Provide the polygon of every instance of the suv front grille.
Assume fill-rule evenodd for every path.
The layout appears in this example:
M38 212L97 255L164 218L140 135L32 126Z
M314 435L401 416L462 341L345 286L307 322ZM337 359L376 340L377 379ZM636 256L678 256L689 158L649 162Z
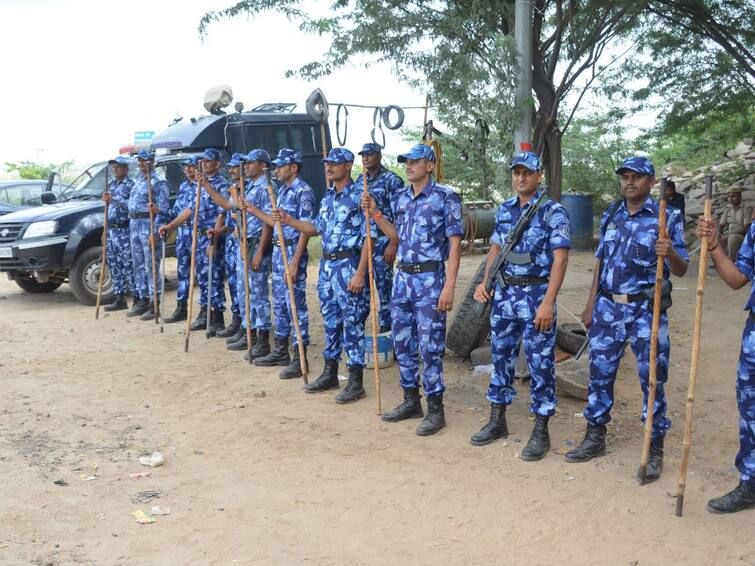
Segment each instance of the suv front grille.
M25 224L19 223L0 223L0 244L14 242L17 238L24 225Z

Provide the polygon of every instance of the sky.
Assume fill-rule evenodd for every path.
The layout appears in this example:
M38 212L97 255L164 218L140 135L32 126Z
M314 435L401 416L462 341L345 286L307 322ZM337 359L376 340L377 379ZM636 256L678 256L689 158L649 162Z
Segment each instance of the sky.
M327 38L307 35L278 14L264 14L252 19L245 16L212 24L204 41L196 30L203 13L229 7L235 0L97 0L0 0L0 50L3 54L3 86L0 90L0 108L4 119L0 141L0 164L28 160L54 164L73 159L81 167L116 155L120 147L133 143L134 131L163 131L177 115L185 118L207 114L202 105L205 92L215 85L230 84L236 101L242 101L247 110L266 102L296 102L303 113L305 99L314 88L321 88L329 102L375 105L422 106L425 96L394 77L388 65L349 66L314 83L284 76L286 71L314 60L327 49ZM356 152L369 139L373 110L351 108L346 146ZM397 132L388 134L386 154L398 154L406 144ZM421 127L422 112L407 110L405 125ZM335 106L330 113L331 132L335 142Z

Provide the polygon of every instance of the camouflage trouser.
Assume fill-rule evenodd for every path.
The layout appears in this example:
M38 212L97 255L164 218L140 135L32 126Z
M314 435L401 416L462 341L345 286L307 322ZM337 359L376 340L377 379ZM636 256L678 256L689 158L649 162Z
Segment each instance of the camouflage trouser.
M282 255L279 247L275 246L273 250L272 266L273 270L272 282L273 292L273 305L275 316L275 332L277 336L292 336L292 343L297 344L295 332L292 332L290 299L287 284L285 279ZM294 297L298 315L298 319L304 345L309 345L308 321L308 311L306 301L306 286L308 254L306 251L300 261L294 285ZM288 245L287 250L289 262L293 256L296 245Z
M514 372L518 356L520 344L523 339L530 376L531 412L540 415L553 416L557 405L555 377L555 358L556 314L555 307L553 325L549 331L541 332L534 327L535 314L545 294L547 284L527 287L508 286L504 289L496 285L490 317L491 325L491 345L494 368L486 397L493 403L510 404L516 396L516 391L513 386Z
M269 281L272 259L272 252L263 256L259 270L254 272L251 268L251 257L254 253L254 249L250 249L250 255L248 281L250 300L250 317L252 321L252 328L259 330L271 330L271 309L269 293ZM241 246L239 246L239 254L237 258L237 289L242 317L242 324L243 328L247 327L246 317L245 292L243 275L244 263L241 256Z
M380 301L379 324L380 328L391 328L391 317L390 302L392 290L393 278L393 266L387 264L384 258L384 253L390 239L382 235L374 240L373 257L373 269L377 293ZM368 289L369 294L369 285L367 285Z
M422 357L423 367L422 382L426 395L442 393L445 389L443 378L443 360L445 349L446 321L446 313L437 310L437 303L445 281L445 275L443 271L412 274L397 271L393 279L393 290L391 302L392 332L395 356L400 369L400 382L403 389L418 387L419 381L419 357Z
M177 229L176 238L177 278L177 286L176 301L185 301L188 299L190 279L192 238L192 229L188 227L182 226Z
M755 322L748 319L744 329L741 349L737 371L736 394L739 413L739 425L740 447L735 459L735 463L743 481L755 481Z
M239 301L238 291L237 266L237 260L239 245L239 241L230 234L226 234L225 239L224 258L225 274L228 284L231 301L231 312L237 314L241 314L240 304L243 304L244 299L243 290L243 280L241 281L242 285L241 301Z
M322 357L333 360L340 360L342 350L346 353L348 366L364 366L365 347L364 340L364 328L369 308L366 287L358 294L351 293L347 288L356 271L360 256L332 261L321 259L318 282L318 291L325 331L325 347Z
M145 298L152 302L154 295L154 282L152 274L152 260L151 247L149 241L149 219L131 219L130 224L130 235L135 283L139 298ZM159 244L159 236L155 230L155 276L158 277L161 248Z
M647 412L647 405L651 328L653 315L647 301L624 304L618 304L600 295L595 303L589 335L590 345L590 380L588 394L588 402L583 415L591 425L603 425L609 422L614 395L613 387L618 367L628 340L635 355L643 398L642 419L644 423ZM667 380L670 348L667 314L662 313L659 325L657 367L657 385L654 409L652 438L664 437L672 422L666 417L665 384Z
M221 311L225 311L225 304L224 281L223 275L224 267L224 247L222 241L218 244L216 239L213 257L212 275L212 295L210 302L212 308ZM207 254L207 250L209 243L209 239L202 229L198 236L195 265L196 276L200 289L199 304L203 306L208 304L207 298L208 288L209 260Z
M119 228L114 228L110 227L108 231L106 246L107 266L110 272L113 286L113 293L117 295L121 295L125 294L127 286L134 298L139 298L135 285L131 249L130 232L129 227Z

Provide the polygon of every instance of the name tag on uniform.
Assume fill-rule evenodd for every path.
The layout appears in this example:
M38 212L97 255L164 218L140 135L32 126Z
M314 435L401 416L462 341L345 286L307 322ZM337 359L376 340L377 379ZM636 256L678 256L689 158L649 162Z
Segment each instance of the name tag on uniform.
M607 226L606 230L615 230L617 228L616 224L612 223L611 223Z

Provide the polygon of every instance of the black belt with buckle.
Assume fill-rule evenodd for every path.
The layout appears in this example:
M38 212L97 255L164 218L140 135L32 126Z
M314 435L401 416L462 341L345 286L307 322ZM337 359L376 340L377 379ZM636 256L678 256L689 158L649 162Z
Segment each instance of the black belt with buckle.
M119 223L109 222L108 224L108 228L117 229L125 229L129 228L130 224L129 222Z
M342 259L354 257L358 255L360 251L353 249L349 249L347 250L341 250L334 252L327 252L323 251L322 256L325 260L334 261Z
M187 221L183 223L182 223L177 226L177 228L191 228L193 227L191 222Z
M503 275L503 280L506 285L517 286L523 286L536 285L547 284L549 281L549 279L544 277L520 277Z
M285 239L284 242L286 246L290 246L295 244L299 241L298 240L290 239ZM275 247L279 247L280 243L278 238L273 238L273 244Z
M644 301L649 300L647 295L645 293L627 294L616 294L610 293L606 291L600 290L599 294L605 298L617 304L624 304Z
M443 264L443 262L437 261L429 261L431 262L415 263L397 263L397 269L406 273L413 274L417 274L427 272L433 272L438 271Z
M129 212L129 218L132 219L145 219L150 217L150 213L148 212Z

